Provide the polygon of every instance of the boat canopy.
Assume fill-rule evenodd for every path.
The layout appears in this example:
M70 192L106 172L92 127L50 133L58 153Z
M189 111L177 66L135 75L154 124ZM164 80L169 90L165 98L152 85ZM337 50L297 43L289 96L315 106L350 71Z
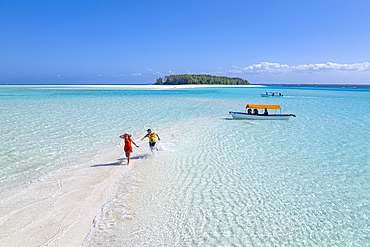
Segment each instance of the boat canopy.
M250 108L257 109L277 109L281 110L281 109L280 105L263 105L251 104L247 104L246 109Z

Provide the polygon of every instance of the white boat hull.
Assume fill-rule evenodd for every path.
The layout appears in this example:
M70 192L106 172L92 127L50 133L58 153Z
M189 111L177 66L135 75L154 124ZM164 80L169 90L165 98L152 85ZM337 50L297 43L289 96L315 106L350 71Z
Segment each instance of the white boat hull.
M239 119L258 120L287 120L291 117L295 117L295 115L293 114L283 114L265 115L253 115L245 113L239 112L231 112L230 110L229 114L235 119Z
M284 97L281 95L271 95L261 94L262 97Z

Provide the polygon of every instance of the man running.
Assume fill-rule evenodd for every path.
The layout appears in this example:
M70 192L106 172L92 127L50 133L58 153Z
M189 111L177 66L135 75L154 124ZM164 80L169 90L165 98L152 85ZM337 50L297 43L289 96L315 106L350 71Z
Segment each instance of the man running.
M147 137L149 138L149 145L152 151L155 149L158 151L158 149L159 148L155 147L156 143L156 138L157 136L159 141L161 140L159 136L155 133L150 130L152 129L149 129L147 130L148 134L147 134L142 138L140 139L141 141Z

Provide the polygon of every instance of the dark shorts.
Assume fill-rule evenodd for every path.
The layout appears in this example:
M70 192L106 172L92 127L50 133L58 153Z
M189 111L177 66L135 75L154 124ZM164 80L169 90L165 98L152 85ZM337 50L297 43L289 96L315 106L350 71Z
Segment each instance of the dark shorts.
M156 144L156 142L149 142L149 145L150 147L154 147Z

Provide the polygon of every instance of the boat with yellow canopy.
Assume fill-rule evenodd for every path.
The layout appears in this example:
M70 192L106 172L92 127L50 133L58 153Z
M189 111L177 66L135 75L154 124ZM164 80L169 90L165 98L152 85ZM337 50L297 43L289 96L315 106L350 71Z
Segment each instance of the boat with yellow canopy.
M229 111L229 113L233 118L238 119L260 120L287 120L291 117L297 117L293 114L281 114L281 109L280 105L269 105L251 104L247 104L246 107L246 112L235 112ZM271 114L267 111L270 110L275 110L275 114ZM280 110L280 114L276 114L276 110ZM265 110L259 112L260 109Z

